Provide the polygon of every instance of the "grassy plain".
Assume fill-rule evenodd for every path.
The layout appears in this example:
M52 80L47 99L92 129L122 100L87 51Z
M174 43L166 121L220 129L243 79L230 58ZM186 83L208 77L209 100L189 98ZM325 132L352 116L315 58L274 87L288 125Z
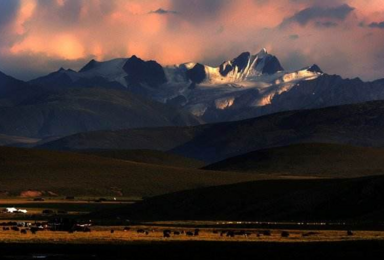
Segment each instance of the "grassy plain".
M384 231L353 231L353 235L349 236L346 230L291 230L269 229L272 235L268 236L261 234L267 229L228 229L200 228L199 236L188 236L184 234L178 235L173 235L174 231L194 232L194 228L158 226L134 226L128 231L123 231L123 226L101 226L91 228L92 231L88 233L82 232L76 232L72 234L67 232L40 231L35 234L30 233L22 234L20 232L0 230L0 243L48 243L85 244L121 244L133 242L150 242L173 241L199 241L248 242L268 242L291 243L328 242L353 241L374 240L384 240ZM227 237L225 234L221 237L220 231L233 230L237 231L244 230L252 234L246 237L244 236ZM163 230L171 230L171 238L163 238ZM137 233L138 229L148 230L150 234ZM289 237L281 237L283 231L289 232ZM113 235L111 232L112 228L114 231Z

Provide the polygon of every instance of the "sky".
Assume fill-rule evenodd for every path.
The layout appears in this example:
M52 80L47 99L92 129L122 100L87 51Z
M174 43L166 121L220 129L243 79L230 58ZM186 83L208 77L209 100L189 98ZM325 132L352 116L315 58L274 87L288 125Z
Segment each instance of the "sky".
M15 77L27 80L49 73L63 67L78 70L91 59L104 60L135 55L146 60L155 60L164 65L169 65L193 61L215 66L234 58L244 51L256 53L265 47L269 53L277 56L286 70L294 70L317 63L325 72L351 78L359 77L365 80L384 78L384 0L378 0L0 0L0 71Z

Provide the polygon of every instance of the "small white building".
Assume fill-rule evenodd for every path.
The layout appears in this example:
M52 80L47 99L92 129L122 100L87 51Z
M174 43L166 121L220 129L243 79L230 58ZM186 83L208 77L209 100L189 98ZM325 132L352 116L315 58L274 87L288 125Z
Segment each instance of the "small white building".
M19 209L12 207L10 208L6 208L4 211L7 213L21 213L26 214L27 212L27 210L25 209Z
M15 208L6 208L5 211L7 213L14 213L18 210Z

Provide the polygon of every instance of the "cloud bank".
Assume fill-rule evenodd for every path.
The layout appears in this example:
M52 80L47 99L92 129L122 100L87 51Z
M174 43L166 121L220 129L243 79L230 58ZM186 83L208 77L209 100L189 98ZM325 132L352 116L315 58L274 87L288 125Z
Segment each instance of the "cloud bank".
M369 27L374 28L384 29L384 21L382 22L374 22L370 24L369 23Z
M339 6L326 8L317 6L310 7L298 12L291 17L287 19L286 18L280 26L285 27L293 23L297 23L303 26L307 25L309 22L318 20L319 19L341 20L342 21L346 19L351 12L353 12L354 8L346 4L344 4ZM330 20L324 23L332 23Z
M78 69L90 59L104 60L135 55L145 59L153 59L165 65L194 61L215 65L232 58L244 51L258 52L264 46L272 53L279 57L286 69L292 70L316 63L325 71L331 74L339 74L345 77L359 77L368 80L384 77L384 32L383 28L384 6L381 0L273 0L86 0L0 0L0 70L19 78L28 79L47 73L62 67Z

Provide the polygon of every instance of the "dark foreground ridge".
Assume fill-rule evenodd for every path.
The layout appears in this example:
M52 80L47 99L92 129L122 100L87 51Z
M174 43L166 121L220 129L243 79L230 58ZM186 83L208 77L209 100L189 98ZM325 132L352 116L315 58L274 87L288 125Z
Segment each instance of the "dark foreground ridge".
M357 177L375 175L384 173L384 148L357 147L348 145L331 144L307 143L305 144L297 144L281 147L260 150L248 153L221 161L205 167L206 170L245 172L251 172L258 173L302 176L335 177Z
M35 259L39 257L47 257L44 259L79 259L84 260L91 259L98 260L105 259L112 260L135 259L159 259L159 256L163 256L167 259L272 259L322 259L344 259L347 257L371 259L375 257L381 257L384 253L384 241L378 241L328 242L326 243L272 243L224 242L168 242L134 243L129 243L121 245L110 245L102 244L86 245L79 244L75 245L49 244L0 244L0 255L6 259Z
M118 216L131 219L155 221L166 220L202 220L219 221L223 220L232 221L309 221L333 222L342 221L350 223L384 223L384 176L349 179L325 179L271 180L259 181L191 190L164 195L148 199L115 212L105 212L101 217L109 218Z
M153 128L95 132L78 134L45 144L43 147L48 149L69 150L96 149L142 149L169 150L178 154L211 163L235 156L262 149L300 143L333 143L372 147L384 147L384 100L366 103L310 110L285 112L242 121L222 123L193 127Z

